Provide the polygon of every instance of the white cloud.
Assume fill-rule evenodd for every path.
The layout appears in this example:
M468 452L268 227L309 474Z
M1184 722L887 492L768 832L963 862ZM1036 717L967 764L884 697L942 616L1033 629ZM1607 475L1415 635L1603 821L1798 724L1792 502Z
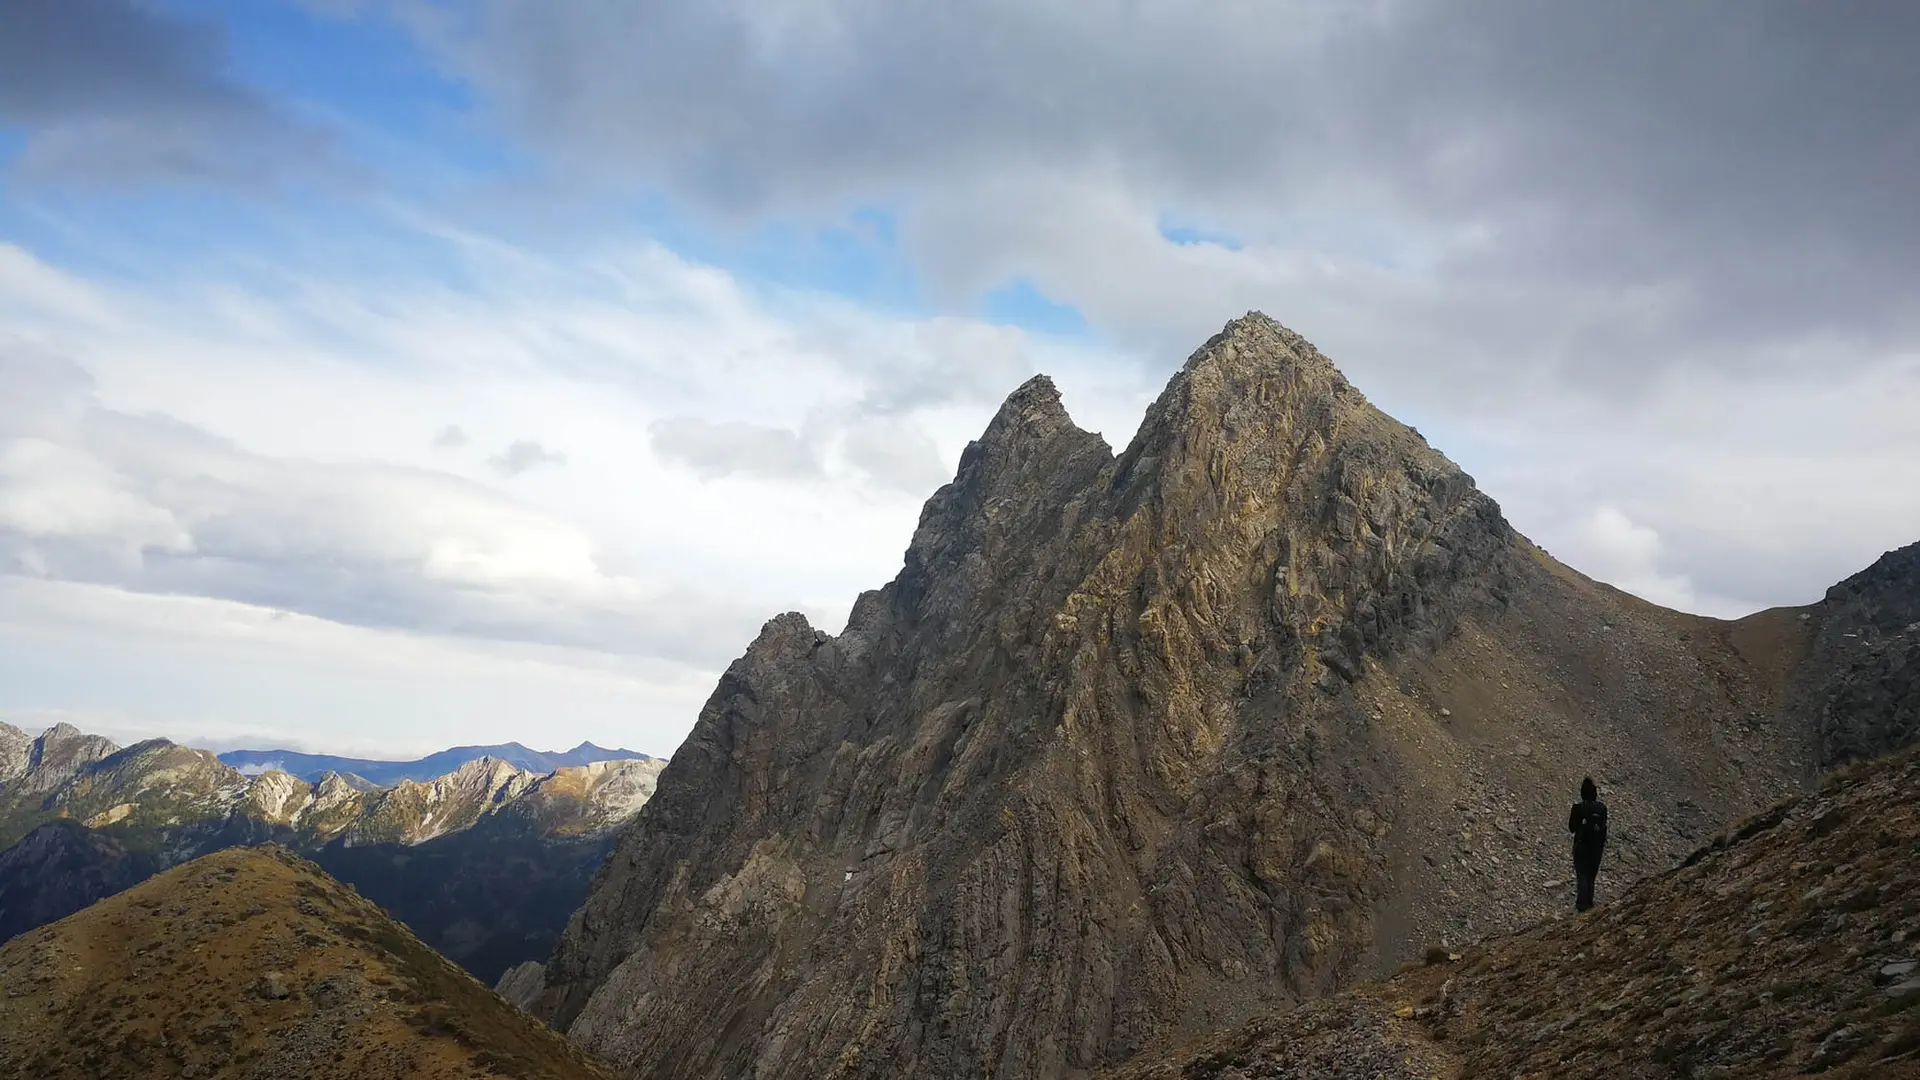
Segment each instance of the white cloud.
M1027 344L1018 332L955 321L879 317L833 299L748 291L728 276L637 242L561 261L454 233L441 254L461 261L473 288L458 291L426 280L362 282L300 267L297 247L268 275L250 279L193 268L138 287L85 280L0 244L14 277L0 288L0 313L13 333L0 352L0 585L0 612L20 656L43 655L49 670L72 670L87 656L113 675L83 694L92 713L126 712L116 730L152 730L158 715L215 738L250 731L311 734L314 655L324 653L342 688L388 686L392 657L409 656L408 687L383 697L321 696L421 744L464 739L467 724L498 724L503 737L524 737L530 715L560 734L620 742L599 704L569 715L567 672L625 670L618 688L588 698L626 701L654 732L686 727L719 671L770 616L795 607L835 629L855 596L894 573L922 502L1037 356L1098 404L1114 397L1095 352ZM813 481L802 488L739 471L684 469L650 432L676 424L702 431L804 430ZM419 709L422 687L459 682L480 667L494 686L515 670L557 702L555 716L527 704L530 690L463 695L475 712L454 722L441 706ZM179 710L244 654L249 679L277 680L285 692L241 694L249 709ZM0 680L0 709L78 707L40 684ZM558 452L523 436L532 430L564 436L566 467L515 479L489 458L525 465ZM178 669L134 658L173 649L191 624L195 651ZM523 670L496 660L540 656Z
M1648 526L1636 524L1616 507L1603 506L1579 521L1569 537L1573 547L1560 553L1586 569L1588 573L1647 600L1679 610L1700 611L1700 601L1687 577L1663 571L1660 534ZM1722 612L1716 614L1735 616L1745 612Z

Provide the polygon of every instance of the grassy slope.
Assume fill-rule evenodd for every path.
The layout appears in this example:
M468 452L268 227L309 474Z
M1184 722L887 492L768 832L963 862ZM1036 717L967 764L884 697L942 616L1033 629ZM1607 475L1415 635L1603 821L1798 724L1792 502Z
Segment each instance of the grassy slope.
M606 1075L564 1039L523 1015L433 951L367 901L284 848L223 851L181 866L0 948L0 1075L79 1080L188 1076L205 1077L524 1078L528 1080L601 1080Z

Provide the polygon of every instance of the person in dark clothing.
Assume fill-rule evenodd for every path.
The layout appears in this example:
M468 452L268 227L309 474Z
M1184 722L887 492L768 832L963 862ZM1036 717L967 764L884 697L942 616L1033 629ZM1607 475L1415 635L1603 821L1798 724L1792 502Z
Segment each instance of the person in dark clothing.
M1573 839L1573 854L1577 884L1576 911L1585 912L1593 906L1594 886L1607 836L1607 808L1598 798L1595 782L1589 777L1584 779L1581 788L1581 801L1572 806L1568 827Z

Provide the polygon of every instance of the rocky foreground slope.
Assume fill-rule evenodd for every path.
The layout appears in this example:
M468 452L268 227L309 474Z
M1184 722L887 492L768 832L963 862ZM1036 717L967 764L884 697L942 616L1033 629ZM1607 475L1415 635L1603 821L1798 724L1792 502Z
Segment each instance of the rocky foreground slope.
M1113 1080L1252 1080L1368 1078L1378 1080L1486 1077L1627 1078L1751 1078L1808 1075L1881 1080L1920 1077L1920 754L1910 753L1834 775L1819 791L1750 818L1719 835L1678 869L1644 881L1612 903L1579 917L1553 921L1410 972L1143 1059L1111 1075Z
M1854 751L1817 720L1841 693L1814 658L1852 612L1839 603L1732 624L1666 611L1581 577L1511 530L1490 498L1415 432L1378 412L1310 343L1257 313L1236 321L1189 358L1121 454L1073 424L1044 376L1015 391L924 511L896 580L859 598L837 638L790 614L774 619L725 675L543 971L518 971L511 987L541 1015L630 1075L656 1077L1065 1077L1119 1063L1162 1039L1219 1028L1392 968L1432 941L1467 942L1534 921L1571 902L1563 822L1581 776L1594 775L1614 810L1607 889L1678 861L1717 827L1804 787L1825 761Z
M475 759L442 777L377 789L331 773L312 783L276 771L247 777L205 752L157 739L124 749L61 724L32 740L0 723L0 742L26 746L17 767L0 767L0 844L0 912L0 941L61 917L171 866L216 850L274 842L301 850L387 908L435 946L489 983L510 965L546 955L611 847L613 831L649 798L662 763L652 760L606 761L534 775L493 759Z
M171 870L75 915L0 946L0 1076L55 1080L265 1080L311 1080L353 1077L359 1080L604 1080L608 1076L565 1040L509 1006L349 889L284 849L273 847L220 852Z

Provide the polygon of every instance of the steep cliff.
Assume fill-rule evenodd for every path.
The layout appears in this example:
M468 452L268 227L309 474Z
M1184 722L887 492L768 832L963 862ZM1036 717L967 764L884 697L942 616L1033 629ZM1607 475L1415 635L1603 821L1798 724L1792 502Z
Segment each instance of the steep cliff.
M1017 389L925 508L896 580L860 597L838 638L789 613L773 620L725 675L556 949L533 1008L630 1074L666 1077L1061 1077L1123 1060L1156 1038L1221 1026L1388 966L1435 937L1471 938L1537 917L1562 902L1564 808L1583 774L1596 776L1616 810L1614 880L1671 862L1709 828L1795 788L1811 770L1806 733L1781 730L1782 660L1741 649L1731 626L1657 609L1563 568L1511 530L1492 501L1416 433L1380 413L1308 342L1256 313L1207 342L1174 377L1123 454L1073 425L1044 376Z
M1802 613L1808 640L1804 659L1794 672L1789 707L1814 731L1821 763L1830 766L1889 753L1920 740L1920 542L1883 555L1875 564L1831 588L1821 601Z

